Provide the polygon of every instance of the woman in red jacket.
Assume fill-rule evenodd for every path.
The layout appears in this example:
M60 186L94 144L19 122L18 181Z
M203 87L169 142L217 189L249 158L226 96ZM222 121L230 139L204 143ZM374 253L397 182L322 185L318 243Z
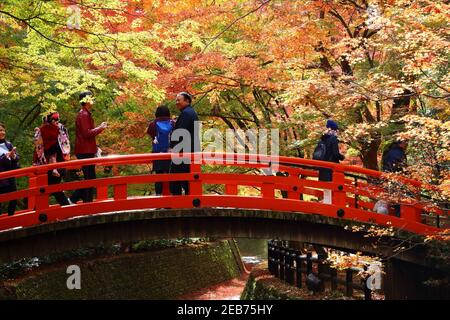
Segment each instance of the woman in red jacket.
M43 148L44 156L43 163L39 164L62 162L67 160L70 156L70 143L69 143L67 131L63 125L59 123L60 118L58 113L54 112L49 114L46 118L42 126L36 131L40 135L41 139L35 137L36 140L41 140ZM59 184L65 174L65 169L55 169L48 172L48 185ZM64 192L63 191L52 194L60 205L69 205L70 203ZM35 160L40 157L37 154L39 150L38 146L35 155Z
M58 138L60 134L59 119L59 113L52 113L47 117L47 121L40 127L40 132L42 136L44 148L44 153L46 160L47 164L57 163L57 155L59 151L60 153L60 148ZM56 177L61 177L57 169L52 170L52 175Z

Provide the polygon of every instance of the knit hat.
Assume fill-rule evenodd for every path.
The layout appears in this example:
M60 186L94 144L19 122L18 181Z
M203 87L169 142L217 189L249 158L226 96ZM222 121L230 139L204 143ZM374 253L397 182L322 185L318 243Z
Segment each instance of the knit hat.
M338 129L338 124L334 121L329 119L328 121L327 119L326 127L332 130L338 130L339 128Z

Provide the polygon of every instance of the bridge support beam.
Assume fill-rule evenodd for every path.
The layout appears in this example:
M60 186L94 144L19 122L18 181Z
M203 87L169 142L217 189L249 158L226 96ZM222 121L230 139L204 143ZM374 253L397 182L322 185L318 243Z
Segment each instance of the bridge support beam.
M446 275L440 272L411 263L395 259L390 259L385 265L384 291L386 300L414 300L437 299L443 299L448 300L450 297L450 284L431 285L423 282L432 279L436 280L445 278Z

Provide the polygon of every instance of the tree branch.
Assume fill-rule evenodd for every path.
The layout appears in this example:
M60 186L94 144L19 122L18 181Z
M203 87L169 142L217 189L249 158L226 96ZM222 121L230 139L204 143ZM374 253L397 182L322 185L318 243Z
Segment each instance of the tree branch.
M227 31L239 21L243 19L253 13L256 12L269 3L272 0L264 0L262 4L256 8L237 18L233 21L224 29L215 36L213 37L209 43L207 43L205 47L202 51L203 54L209 46L214 42L223 34Z

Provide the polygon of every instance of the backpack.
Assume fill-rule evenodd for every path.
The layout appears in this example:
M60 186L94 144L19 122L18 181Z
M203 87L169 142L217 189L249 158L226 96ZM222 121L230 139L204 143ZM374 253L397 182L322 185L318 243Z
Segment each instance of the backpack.
M313 160L318 160L325 161L329 160L326 157L327 152L327 148L325 142L321 140L320 140L313 153Z
M70 158L70 149L71 151L70 144L67 129L61 124L59 124L59 129L58 142L64 158L66 161L71 159Z
M153 147L152 151L155 153L163 153L168 151L169 147L170 139L170 135L172 131L172 121L170 120L167 120L163 121L157 121L156 124L156 136L153 142Z

